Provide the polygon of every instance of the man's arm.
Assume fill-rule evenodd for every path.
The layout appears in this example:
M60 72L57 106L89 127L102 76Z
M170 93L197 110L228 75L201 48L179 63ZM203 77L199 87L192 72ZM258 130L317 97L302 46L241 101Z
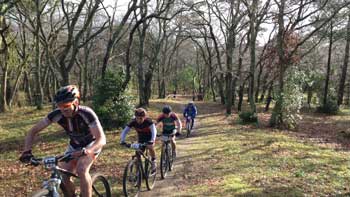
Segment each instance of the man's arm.
M151 137L153 143L155 143L156 135L157 135L157 131L155 125L156 124L152 124L150 127L152 135L152 139Z
M177 127L177 132L180 133L181 133L182 128L182 124L180 119L177 117L176 122L175 120Z
M131 129L129 126L126 126L123 130L121 134L121 140L120 141L121 143L124 142L127 134Z
M93 145L91 147L87 148L86 149L87 153L94 154L94 152L95 152L101 149L106 143L106 139L105 135L103 131L103 129L99 121L97 121L95 126L91 127L90 126L90 131L93 136L95 137L95 141Z
M46 117L40 121L31 128L28 133L25 139L24 152L28 151L32 149L32 145L34 140L34 137L41 131L51 124L51 121Z

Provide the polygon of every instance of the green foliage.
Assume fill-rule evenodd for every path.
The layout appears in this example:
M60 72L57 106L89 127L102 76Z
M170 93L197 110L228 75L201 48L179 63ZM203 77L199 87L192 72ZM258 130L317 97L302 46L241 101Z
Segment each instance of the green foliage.
M94 109L100 120L102 125L105 129L109 129L121 127L125 125L129 121L132 116L134 107L132 103L132 97L126 94L122 87L124 76L123 72L114 72L108 71L104 79L100 79L95 83L94 88L93 105Z
M302 118L300 115L300 110L302 106L303 95L302 86L305 81L306 77L305 73L304 72L299 70L296 66L290 66L286 72L285 84L284 85L284 90L282 94L283 101L282 104L282 120L285 126L289 129L294 129L297 127L298 123Z
M256 113L254 113L250 111L245 111L247 112L243 112L239 113L239 117L242 124L251 123L256 123L258 120Z
M320 113L322 113L334 115L338 113L339 111L339 107L337 103L337 97L335 88L330 88L328 92L327 100L325 104L323 102L324 96L321 90L318 95L319 99L319 103L321 103L321 104L317 109L316 111Z
M176 80L175 78L178 87L186 91L189 91L193 89L198 90L199 88L199 84L197 79L197 75L194 67L190 65L189 66L180 71L176 76ZM172 84L173 86L175 85L173 84Z

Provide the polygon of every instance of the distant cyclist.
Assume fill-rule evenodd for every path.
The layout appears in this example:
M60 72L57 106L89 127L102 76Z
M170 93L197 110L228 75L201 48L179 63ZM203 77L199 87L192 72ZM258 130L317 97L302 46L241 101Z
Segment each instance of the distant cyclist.
M193 101L189 101L189 102L185 108L183 114L183 115L185 118L187 122L187 117L190 117L192 119L191 130L192 130L194 124L194 120L197 114L197 109Z
M169 106L167 105L163 107L162 112L163 112L157 119L157 123L155 124L159 124L162 121L163 129L162 135L171 136L171 143L174 156L176 157L176 149L175 134L179 135L181 133L182 125L180 120L175 112L172 112L172 108ZM176 128L177 125L177 130Z
M152 163L151 162L152 168L152 172L153 174L156 170L156 156L154 148L154 145L156 137L157 131L155 125L151 119L151 118L147 117L147 113L145 109L141 108L139 108L135 110L135 118L131 120L122 132L121 137L121 142L120 140L121 145L125 145L125 139L128 132L133 128L137 131L138 137L138 143L147 143L147 148L149 151L151 157Z

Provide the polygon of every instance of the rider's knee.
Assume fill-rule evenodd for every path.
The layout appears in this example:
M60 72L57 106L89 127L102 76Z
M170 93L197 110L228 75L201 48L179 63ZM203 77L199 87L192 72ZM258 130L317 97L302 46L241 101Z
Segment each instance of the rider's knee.
M77 169L77 173L79 177L84 177L89 174L89 173L86 167L82 165L80 166L78 166Z

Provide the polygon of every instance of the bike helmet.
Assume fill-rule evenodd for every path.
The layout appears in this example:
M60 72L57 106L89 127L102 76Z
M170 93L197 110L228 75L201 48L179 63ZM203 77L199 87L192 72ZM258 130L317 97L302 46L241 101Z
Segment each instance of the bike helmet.
M165 114L169 114L172 110L172 108L168 105L167 105L163 107L162 112Z
M194 100L193 102L192 100L188 102L188 105L193 105L194 104Z
M80 98L80 93L78 89L75 85L69 85L67 86L61 87L57 92L54 98L54 102L57 104L64 103L72 103L79 100Z

